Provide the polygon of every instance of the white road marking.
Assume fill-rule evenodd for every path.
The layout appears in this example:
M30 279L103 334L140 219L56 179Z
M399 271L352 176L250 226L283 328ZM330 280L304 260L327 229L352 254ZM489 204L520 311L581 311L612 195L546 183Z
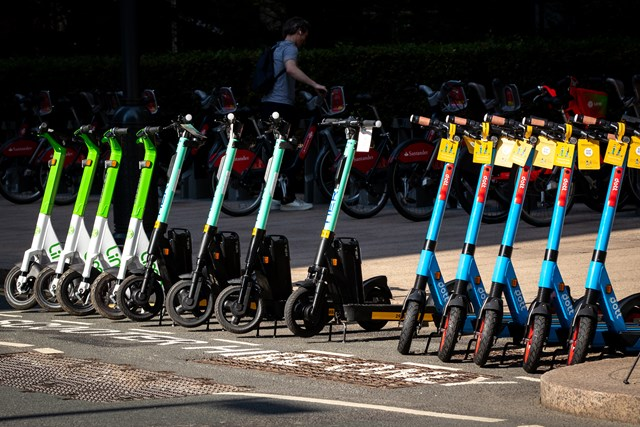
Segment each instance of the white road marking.
M515 378L524 380L534 382L539 382L541 381L540 378L531 377L523 376L519 376L515 377Z
M0 313L0 316L7 317L21 318L22 316L23 315L16 314Z
M462 382L442 384L444 386L467 385L474 384L487 385L492 384L490 385L503 384L518 384L518 382L514 381L485 381L488 379L485 377L479 377L477 378L466 382Z
M45 354L58 354L63 353L65 352L56 349L50 348L36 348L38 349L34 349L34 351Z
M259 393L237 392L225 392L218 394L252 397L260 397L270 399L305 402L328 405L367 409L378 410L388 412L430 417L490 423L507 421L504 419L491 418L483 417L427 411L370 404L324 399L302 397Z
M351 354L347 354L331 352L316 350L305 350L305 352L310 353L314 353L327 355L331 355L341 357L353 357L353 355Z
M458 368L446 367L440 365L436 365L419 363L408 362L404 362L403 365L408 365L412 366L423 367L432 369L443 370L459 371L462 370Z
M163 331L155 331L157 330L151 331L147 329L143 329L131 328L130 331L141 332L146 333L144 334L157 335L161 334L170 335L174 335L174 333L173 332Z
M217 341L230 343L237 344L247 345L254 346L260 346L261 344L256 343L252 343L241 341L234 340L220 339L214 338L213 341Z
M11 347L22 348L29 347L33 347L33 345L29 344L22 343L6 342L0 342L0 346Z
M93 325L93 323L83 322L72 321L62 320L56 320L52 322L55 323L60 323L67 324L82 325L89 326Z
M225 357L248 356L252 356L256 355L265 354L279 353L279 351L275 350L254 350L249 349L245 350L240 350L236 352L222 353L221 355ZM209 353L219 353L217 352L206 352Z

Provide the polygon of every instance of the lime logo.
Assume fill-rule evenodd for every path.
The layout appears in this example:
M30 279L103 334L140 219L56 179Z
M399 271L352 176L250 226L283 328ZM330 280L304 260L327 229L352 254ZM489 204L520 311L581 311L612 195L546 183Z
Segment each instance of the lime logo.
M35 235L39 235L40 234L42 230L41 230L40 226L36 226L35 231Z
M100 272L104 271L103 270L102 266L98 259L95 259L93 263L93 267Z
M117 245L107 249L105 254L110 265L115 266L119 266L120 264L120 251Z
M91 238L92 236L92 238L97 237L99 232L97 228L96 228L92 230Z
M56 243L52 245L51 245L48 250L50 259L54 260L58 259L61 253L61 245L60 243Z
M68 232L67 236L68 235L73 235L75 231L75 228L72 226L70 226Z
M134 231L132 230L128 230L126 239L128 240L133 239L134 235Z

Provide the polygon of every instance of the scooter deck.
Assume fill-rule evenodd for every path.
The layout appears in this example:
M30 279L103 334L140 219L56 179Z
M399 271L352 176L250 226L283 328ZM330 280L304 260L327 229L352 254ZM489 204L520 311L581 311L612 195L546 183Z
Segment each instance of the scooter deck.
M402 310L403 306L400 304L346 304L343 306L346 319L347 322L369 321L374 320L401 321L404 317ZM435 310L431 309L428 307L423 316L423 323L433 322Z

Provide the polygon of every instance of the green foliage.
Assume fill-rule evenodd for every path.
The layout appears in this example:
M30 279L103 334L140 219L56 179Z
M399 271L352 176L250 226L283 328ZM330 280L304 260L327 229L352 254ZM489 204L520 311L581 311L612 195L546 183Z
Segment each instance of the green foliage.
M552 84L569 73L578 77L605 76L618 78L628 85L633 74L640 72L640 45L631 40L612 38L584 40L504 38L472 43L397 44L366 47L340 44L330 49L302 49L299 64L313 79L327 86L340 85L345 87L348 103L353 101L355 94L365 92L373 95L383 119L422 113L426 107L424 96L420 96L414 89L416 84L425 84L435 89L445 80L452 79L477 82L488 86L494 77L514 83L523 91L543 83ZM248 88L259 49L232 49L157 55L144 55L139 59L139 89L155 88L162 113L169 116L187 113L196 106L192 95L194 88L208 91L217 86L231 86L240 105L256 105L258 101ZM121 57L96 56L92 57L53 57L0 59L0 81L4 82L3 95L48 89L55 95L91 89L112 90L122 89L124 71Z

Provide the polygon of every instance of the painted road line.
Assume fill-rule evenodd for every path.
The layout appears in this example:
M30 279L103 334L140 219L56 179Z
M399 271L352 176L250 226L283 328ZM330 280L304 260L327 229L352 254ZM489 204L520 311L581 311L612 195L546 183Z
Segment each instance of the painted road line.
M455 371L459 371L462 369L450 367L446 367L439 365L426 364L420 363L408 362L404 362L403 365L408 365L412 366L423 367L433 369L441 369Z
M44 354L60 354L65 352L56 349L50 348L36 348L38 349L34 349L34 351Z
M542 380L539 378L523 376L518 376L514 378L521 379L527 381L535 382L539 382Z
M388 412L430 417L450 419L464 421L471 421L489 423L502 422L507 420L503 419L483 417L427 411L370 404L325 399L311 398L295 396L278 395L261 393L237 392L226 392L220 394L251 397L259 397L267 399L271 399L312 403L327 405L366 409L378 410Z
M51 322L52 323L70 324L77 325L89 326L93 325L93 323L83 322L72 321L64 320L59 320L57 319Z
M0 342L0 346L9 347L22 348L29 347L33 347L33 345L24 343L6 342Z
M19 318L23 317L22 315L16 314L0 313L0 316L6 317L10 317Z
M353 355L352 354L348 354L333 352L322 351L316 350L305 350L305 352L310 353L315 353L319 354L330 355L340 357L353 357Z

